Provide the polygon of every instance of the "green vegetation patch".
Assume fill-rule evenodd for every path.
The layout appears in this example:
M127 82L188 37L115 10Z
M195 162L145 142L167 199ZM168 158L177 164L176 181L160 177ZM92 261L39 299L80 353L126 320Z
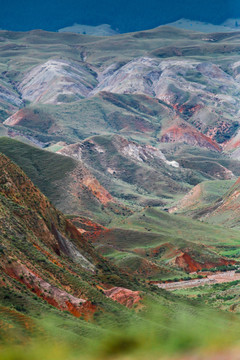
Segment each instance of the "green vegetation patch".
M18 165L44 194L52 200L58 197L61 193L61 189L57 186L56 182L67 177L68 173L74 170L77 162L70 158L45 151L9 138L3 137L0 140L0 151L7 156Z

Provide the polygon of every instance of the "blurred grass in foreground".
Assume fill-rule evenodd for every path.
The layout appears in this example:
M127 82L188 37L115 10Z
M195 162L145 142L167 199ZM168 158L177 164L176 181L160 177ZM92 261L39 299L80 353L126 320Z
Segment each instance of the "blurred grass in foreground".
M97 335L88 337L84 334L78 335L73 330L67 331L64 323L60 324L51 319L47 319L39 322L41 330L39 335L26 339L23 344L14 344L2 339L0 350L0 360L53 360L100 359L165 359L183 355L187 353L199 354L206 352L210 354L240 347L240 323L238 317L231 314L227 314L204 308L198 308L182 305L174 308L161 308L152 306L151 310L141 313L136 320L131 322L127 327L104 326L104 316L98 324L89 326L95 326Z

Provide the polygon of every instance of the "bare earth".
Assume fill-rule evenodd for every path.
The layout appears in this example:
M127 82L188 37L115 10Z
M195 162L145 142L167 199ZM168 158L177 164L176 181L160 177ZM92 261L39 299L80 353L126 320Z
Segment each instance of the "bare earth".
M202 279L196 279L192 280L175 282L164 284L161 283L157 284L158 287L167 290L172 290L189 288L207 285L212 285L212 284L229 282L237 280L240 280L240 273L236 273L235 271L227 271L229 272L224 272L211 275L208 275L206 278Z

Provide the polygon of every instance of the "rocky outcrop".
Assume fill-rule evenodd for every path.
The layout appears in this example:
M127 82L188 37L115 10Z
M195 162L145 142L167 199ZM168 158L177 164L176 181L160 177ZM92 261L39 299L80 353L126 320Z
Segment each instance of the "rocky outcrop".
M179 186L176 179L181 177L181 182L187 172L181 168L178 162L168 158L158 147L135 142L119 135L104 135L89 138L80 143L67 146L58 151L59 154L66 155L78 160L87 170L81 172L82 176L79 176L79 181L75 181L72 185L78 189L76 185L81 183L89 189L93 195L99 199L104 206L111 202L118 203L117 199L122 199L126 200L132 196L130 193L139 191L139 196L137 193L135 198L141 200L143 192L139 188L144 189L145 196L144 205L149 201L146 199L147 193L154 192L159 199L155 199L157 203L162 204L159 193L171 185L171 190L177 187L184 192L183 186ZM133 188L130 192L129 185ZM98 183L94 178L97 178ZM110 197L109 194L114 196Z
M235 261L230 260L214 253L210 247L193 244L189 248L187 243L179 245L177 240L176 243L165 243L158 246L147 249L136 249L135 252L147 256L148 259L151 258L153 262L155 260L157 265L160 264L168 264L167 268L162 267L162 273L166 273L173 270L173 268L179 268L187 272L194 272L201 269L205 268L209 269L217 266L235 264ZM156 268L154 273L157 273Z
M95 271L95 266L82 255L74 244L65 237L58 231L54 225L53 223L52 225L52 230L54 235L58 242L59 247L62 252L75 262L81 265L85 270L93 272Z
M137 304L141 301L142 297L140 291L134 291L124 288L118 287L114 287L108 290L104 290L105 295L113 300L118 302L123 305L129 308L131 308L136 304Z
M114 136L114 144L119 152L120 153L124 156L132 159L138 162L149 163L150 163L155 160L156 161L160 160L164 164L177 168L179 167L179 164L175 161L168 161L162 151L159 149L150 145L141 145L135 142L127 140L127 139L120 136Z
M3 266L5 273L11 277L19 281L27 286L33 292L37 295L45 300L50 304L59 309L64 311L68 311L77 317L85 317L88 319L96 310L96 306L87 300L78 298L65 291L58 288L43 280L42 278L35 274L22 264L18 263L12 263L11 265L7 264Z

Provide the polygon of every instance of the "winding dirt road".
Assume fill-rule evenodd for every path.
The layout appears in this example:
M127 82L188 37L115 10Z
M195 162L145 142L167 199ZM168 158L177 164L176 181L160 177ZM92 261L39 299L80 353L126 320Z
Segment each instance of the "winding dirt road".
M214 284L219 283L231 282L236 280L240 280L240 273L236 273L235 271L226 271L228 272L223 272L211 275L209 275L205 278L201 279L196 279L192 280L175 282L169 283L161 283L157 284L158 287L167 290L172 291L178 289L183 289L201 286Z

